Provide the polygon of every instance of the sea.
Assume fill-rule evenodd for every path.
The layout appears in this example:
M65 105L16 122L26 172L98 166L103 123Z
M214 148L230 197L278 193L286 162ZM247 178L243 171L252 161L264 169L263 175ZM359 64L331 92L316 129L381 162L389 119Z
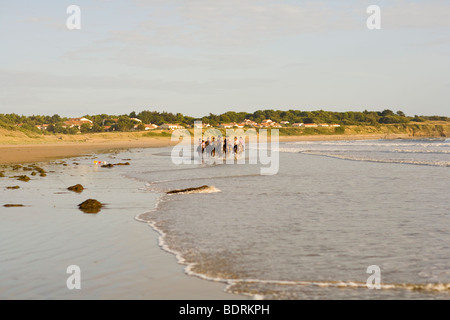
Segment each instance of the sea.
M226 292L260 299L450 299L450 139L325 141L284 142L269 151L280 158L277 174L261 174L263 165L250 161L251 147L245 150L241 163L217 161L217 158L207 158L201 163L175 164L171 148L146 149L130 154L132 165L122 168L124 176L141 182L144 191L157 195L156 207L135 217L138 222L147 223L159 233L159 244L163 250L175 255L187 274L210 281L224 282ZM202 190L167 194L171 190L201 187L208 186Z

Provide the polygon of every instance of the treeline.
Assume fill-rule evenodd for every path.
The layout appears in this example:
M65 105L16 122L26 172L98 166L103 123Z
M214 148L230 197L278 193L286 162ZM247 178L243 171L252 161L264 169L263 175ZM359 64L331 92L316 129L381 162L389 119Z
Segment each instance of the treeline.
M259 110L252 113L238 112L229 112L219 115L210 114L202 119L204 121L214 125L225 122L241 122L245 119L249 119L260 124L264 119L270 119L276 122L287 121L291 124L296 123L334 123L342 125L366 125L389 124L396 124L407 123L411 121L423 122L426 121L449 121L450 118L438 116L420 116L408 117L401 111L394 112L391 110L387 109L381 112L372 111L354 112L333 112L320 110L316 111L310 111L290 110L286 111L274 110Z
M407 123L411 121L421 122L430 121L450 121L450 118L441 116L420 116L408 117L401 111L394 112L391 110L387 109L380 112L373 111L353 112L333 112L320 110L318 111L310 111L290 110L286 111L276 110L259 110L252 113L231 111L218 115L210 113L206 116L199 118L188 116L178 113L151 111L132 112L128 115L116 116L101 115L91 116L84 116L100 126L104 121L108 125L115 125L108 119L117 118L122 123L120 127L125 129L133 125L132 118L140 119L145 124L152 124L161 125L164 123L176 123L185 126L193 125L195 120L215 126L221 123L239 123L247 119L260 123L267 118L277 122L287 121L291 124L296 123L334 123L342 125L365 125L388 124L398 124Z
M45 116L39 115L27 116L15 114L0 114L0 127L2 127L11 130L15 130L19 129L27 131L32 131L38 133L42 133L40 129L36 128L36 125L48 124L54 126L62 123L68 119L64 118L56 114L52 116ZM61 133L76 133L79 131L74 129L69 132L71 130L61 130L60 134Z
M146 110L138 113L134 111L126 115L109 115L105 114L93 115L85 115L84 117L92 121L93 125L82 125L80 129L67 127L63 124L70 119L56 114L52 116L44 116L40 115L26 116L14 114L0 114L0 126L9 129L22 129L41 133L42 131L35 126L39 125L48 124L47 133L59 133L74 134L80 132L102 132L106 126L110 127L113 131L145 130L144 124L155 124L159 126L165 123L175 123L185 126L192 126L195 120L215 126L221 123L228 123L232 122L239 123L247 119L260 123L267 118L277 122L287 121L291 124L296 123L333 123L343 125L367 125L390 124L401 124L413 121L419 122L432 121L450 121L450 117L438 116L407 116L401 111L394 111L387 109L380 112L375 111L351 112L334 112L321 110L313 111L290 110L286 111L276 110L259 110L252 113L231 111L221 114L210 114L201 118L196 118L178 113L151 111ZM142 122L133 120L133 118L141 120Z

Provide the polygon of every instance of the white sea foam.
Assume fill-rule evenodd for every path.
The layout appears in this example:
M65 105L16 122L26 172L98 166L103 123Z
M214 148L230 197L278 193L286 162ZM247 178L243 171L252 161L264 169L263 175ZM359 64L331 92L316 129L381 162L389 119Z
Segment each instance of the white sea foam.
M450 150L440 149L397 149L369 150L344 148L328 149L317 149L293 147L287 147L283 148L279 148L278 152L289 153L298 153L330 157L343 160L362 161L371 162L404 164L421 165L446 167L450 167L450 161L444 157L450 153ZM436 154L436 159L425 160L419 159L415 159L413 156L406 156L407 154L425 154L429 155ZM405 153L405 154L406 159L395 159L394 156L390 158L383 156L390 153L395 154ZM370 153L370 156L362 156L361 153Z
M392 163L403 164L420 165L437 166L444 167L450 167L450 162L446 161L422 161L418 160L400 159L383 159L371 158L355 156L349 156L339 155L314 151L305 151L304 154L307 154L325 156L344 160L361 161L371 162L384 163Z
M450 143L449 139L445 140L438 140L439 142L434 141L430 140L430 141L425 140L417 141L411 141L407 140L404 142L394 142L382 140L370 140L348 141L307 141L291 142L287 142L286 145L309 145L332 146L349 146L353 147L357 146L372 147L408 147L412 146L419 147L450 147Z
M395 149L391 151L393 152L402 153L429 153L446 154L450 154L450 150L441 150L431 149L433 150L427 149L416 150L406 149Z
M355 281L294 281L272 280L246 279L231 279L226 281L228 285L226 290L231 293L251 295L256 299L265 299L265 295L263 293L257 294L251 294L245 289L245 285L252 285L263 284L263 285L302 287L308 286L312 287L346 289L367 289L367 283ZM435 292L443 293L450 292L450 283L382 283L378 286L380 290L405 290L412 291ZM244 288L240 289L237 287L244 285ZM270 287L266 288L269 292Z

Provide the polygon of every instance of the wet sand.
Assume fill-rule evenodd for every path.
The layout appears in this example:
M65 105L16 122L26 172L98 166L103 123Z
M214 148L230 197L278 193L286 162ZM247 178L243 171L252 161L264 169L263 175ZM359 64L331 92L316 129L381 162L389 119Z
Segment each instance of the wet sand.
M46 177L32 176L28 183L8 178L18 174L30 174L21 170L13 172L10 167L2 167L6 177L0 178L1 196L0 205L0 299L135 299L170 300L187 299L210 300L219 299L230 300L247 298L226 293L224 283L206 281L185 274L182 265L178 264L174 256L162 250L158 245L158 235L149 225L135 220L135 216L154 208L157 200L157 194L146 191L141 182L122 177L118 168L108 169L93 165L93 160L117 162L113 157L132 157L139 149L118 154L103 154L56 161L38 164L48 172ZM81 290L69 290L65 284L69 275L66 271L69 265L78 265L81 270ZM78 209L77 205L89 198L97 199L106 205L98 214L85 214ZM68 191L68 187L80 183L86 188L79 194ZM2 207L8 203L20 203L25 207L9 208ZM6 189L11 185L19 185L20 189ZM27 150L35 150L33 146Z

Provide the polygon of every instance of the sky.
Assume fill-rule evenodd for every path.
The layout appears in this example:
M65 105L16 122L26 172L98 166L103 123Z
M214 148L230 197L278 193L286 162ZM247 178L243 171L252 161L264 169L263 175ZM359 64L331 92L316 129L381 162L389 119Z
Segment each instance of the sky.
M128 114L132 111L152 110L179 113L195 117L232 111L252 112L264 109L289 110L364 111L401 110L408 115L433 115L450 116L450 1L446 0L369 0L324 1L278 0L43 0L38 1L0 0L0 113L78 116L89 114ZM366 11L371 4L381 8L381 30L370 30L365 23L371 14ZM80 9L81 29L70 30L66 25L69 5L77 5Z

